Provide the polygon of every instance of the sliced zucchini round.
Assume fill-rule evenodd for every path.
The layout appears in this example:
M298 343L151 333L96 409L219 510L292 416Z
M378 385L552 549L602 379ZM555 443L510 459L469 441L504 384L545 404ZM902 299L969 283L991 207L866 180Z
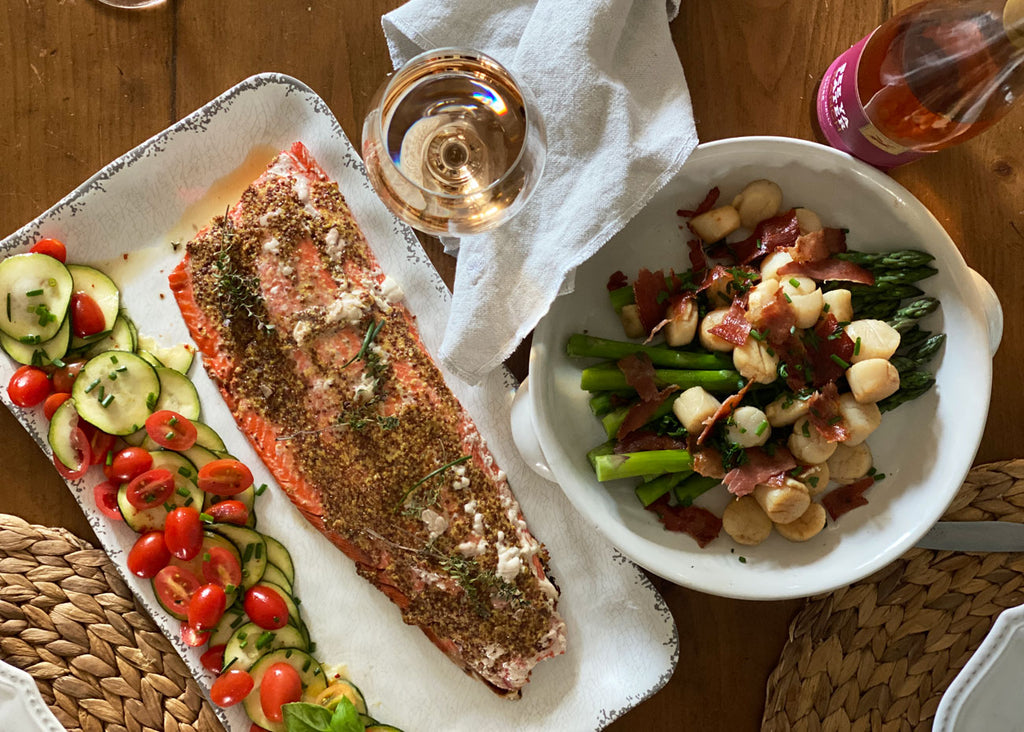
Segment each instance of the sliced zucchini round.
M226 447L223 441L216 431L205 423L193 420L193 424L197 429L197 437L196 444L209 450L216 452L222 452L226 451Z
M103 315L104 324L100 332L108 332L112 330L119 313L120 303L120 294L116 285L106 274L92 267L76 264L68 264L67 268L73 279L73 293L83 293L89 295L99 307ZM72 340L71 348L78 348L96 340L96 337L80 338L76 336Z
M209 646L214 647L220 645L226 645L234 634L236 630L248 621L248 617L239 605L233 605L228 607L217 626L211 635L209 641Z
M245 698L243 703L246 711L252 721L271 732L285 732L284 723L271 721L263 712L260 697L259 688L266 671L274 664L280 662L288 663L298 672L303 688L302 701L312 702L326 687L325 675L319 663L307 652L298 648L282 648L263 654L249 670L254 682L254 688Z
M40 366L46 366L62 359L68 352L71 334L70 318L65 317L63 323L55 336L49 340L36 344L28 344L15 339L0 331L0 345L6 353L19 363Z
M223 500L235 500L239 501L245 505L248 511L249 519L246 526L250 528L255 527L256 523L255 501L256 495L254 486L250 486L238 494L230 496L219 496L208 493L205 496L204 510L216 503ZM265 540L271 539L271 537L264 535ZM221 456L215 456L216 460ZM192 454L189 450L187 454Z
M48 436L48 441L53 453L70 471L78 468L79 456L72 444L72 434L78 423L79 416L75 408L74 399L68 399L54 413L49 425Z
M101 354L106 351L115 350L134 352L136 347L134 335L134 326L123 310L116 318L112 329L101 338L86 345L82 350L86 358L91 358Z
M290 594L294 594L292 584L279 567L269 562L265 569L261 582L271 583L279 586ZM270 537L265 536L265 539L269 539Z
M153 468L163 468L169 470L174 477L174 491L164 504L141 510L134 507L127 499L127 484L121 486L118 492L117 500L126 524L137 533L163 529L168 512L179 506L194 506L198 508L202 505L202 492L188 476L190 472L194 475L195 470L188 461L175 453L168 451L153 453Z
M200 403L197 391L191 380L179 372L166 367L157 367L155 370L160 381L160 392L154 411L169 410L176 412L190 420L198 419L200 412Z
M287 579L287 585L289 588L294 585L295 577L294 565L290 554L281 542L270 536L265 535L264 538L267 544L268 563L275 565Z
M337 678L332 680L316 702L331 709L335 708L342 698L348 699L353 705L358 713L362 715L367 715L367 708L364 696L357 686L347 679Z
M241 558L242 574L242 589L248 589L260 581L267 565L266 542L262 534L250 528L226 523L214 523L209 526L210 529L223 536L233 543L238 550Z
M164 364L150 352L144 349L139 348L135 351L139 356L156 368L164 367Z
M89 359L75 381L72 392L79 414L87 421L105 432L115 435L128 435L140 429L152 412L160 391L160 381L153 367L135 354L124 351L108 351Z
M12 338L28 345L38 344L53 338L60 329L67 314L73 290L73 279L66 266L57 259L41 253L26 253L8 257L0 261L0 330Z
M296 626L286 625L276 630L265 630L252 621L239 627L226 644L224 655L224 669L235 668L248 671L262 655L280 648L297 648L308 651L308 639Z
M160 360L161 364L183 374L187 373L194 359L195 347L189 344L182 344L166 347L161 345L153 338L145 334L141 334L138 341L139 347L144 349Z

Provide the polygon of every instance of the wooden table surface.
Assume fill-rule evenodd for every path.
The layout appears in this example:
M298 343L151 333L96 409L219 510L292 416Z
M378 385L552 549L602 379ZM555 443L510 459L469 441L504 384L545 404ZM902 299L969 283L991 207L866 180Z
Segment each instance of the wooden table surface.
M281 71L305 81L327 101L351 140L357 140L371 95L391 66L378 19L401 0L175 0L150 11L119 11L90 0L4 0L0 14L0 233L3 237L42 212L101 167L254 72ZM685 0L671 30L688 79L701 141L759 133L816 139L812 107L818 79L834 57L894 12L911 3L902 0ZM1024 309L1019 307L1024 271L1024 109L1019 108L992 131L968 143L892 173L926 204L958 244L968 263L992 283L1003 302L1006 320L1002 346L995 360L994 398L977 463L1024 454L1024 391L1020 386L1020 364L1024 358ZM747 602L723 599L658 582L680 630L680 666L666 688L610 727L614 730L645 729L754 730L760 727L766 680L787 637L787 626L801 602ZM94 539L76 503L47 460L6 410L0 410L0 442L8 466L0 497L0 510L39 523L64 526L87 539ZM450 283L455 266L434 243L425 243L440 272ZM510 364L521 377L527 363L522 352Z

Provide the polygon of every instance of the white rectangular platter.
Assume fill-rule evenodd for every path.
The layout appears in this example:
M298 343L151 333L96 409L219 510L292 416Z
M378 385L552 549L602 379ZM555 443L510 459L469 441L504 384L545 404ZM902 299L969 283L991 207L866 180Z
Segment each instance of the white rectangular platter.
M598 730L665 685L678 659L678 638L671 614L644 574L603 540L576 514L559 489L534 475L519 458L510 436L509 415L515 382L506 372L496 373L479 385L470 387L445 373L451 388L469 411L510 481L535 535L550 548L552 574L562 590L560 609L567 622L569 651L538 666L520 702L503 701L450 663L418 629L404 625L396 607L355 573L354 565L300 517L274 482L235 424L216 389L198 362L190 372L200 394L204 420L222 434L229 451L255 470L256 482L272 486L257 502L258 529L282 540L291 551L297 568L296 589L321 661L344 666L366 695L371 715L405 730ZM1 242L0 255L26 250L40 237L53 236L67 243L70 261L91 264L107 271L122 289L123 304L141 331L168 345L190 340L167 284L167 276L184 252L171 244L186 239L235 198L277 151L301 140L339 185L384 269L401 284L429 351L436 353L447 321L449 294L411 230L396 221L372 193L359 158L324 101L299 81L275 73L250 78L110 164L41 216ZM135 536L122 524L110 524L93 505L92 486L104 478L96 468L83 479L68 483L100 540L134 590L206 689L213 679L198 663L199 652L181 644L179 623L161 611L148 583L123 572L124 557ZM48 455L42 411L14 408L3 389L2 399ZM250 725L239 707L222 713L230 730L246 732ZM2 358L0 376L6 384L16 365Z

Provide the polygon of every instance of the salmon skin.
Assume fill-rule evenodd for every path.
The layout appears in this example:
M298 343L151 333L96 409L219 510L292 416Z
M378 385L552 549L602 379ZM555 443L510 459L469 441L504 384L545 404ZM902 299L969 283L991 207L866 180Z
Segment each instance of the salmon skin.
M396 603L405 622L419 627L451 660L504 696L517 699L535 664L565 651L565 625L557 610L558 590L547 574L547 551L530 533L518 503L473 422L452 393L422 343L399 286L382 271L339 191L301 143L294 143L244 193L238 203L188 242L186 255L170 276L170 285L205 366L241 428L296 508L356 564L357 571Z

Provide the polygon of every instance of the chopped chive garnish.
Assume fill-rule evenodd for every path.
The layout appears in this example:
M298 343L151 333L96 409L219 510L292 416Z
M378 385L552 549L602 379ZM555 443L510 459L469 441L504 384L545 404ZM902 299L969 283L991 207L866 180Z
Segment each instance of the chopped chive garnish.
M794 277L795 278L790 278L788 281L791 286L797 290L800 286L800 282Z
M114 382L117 378L117 373L115 372L110 372L108 375L108 379Z
M264 483L257 487L256 487L254 491L256 496L260 496L267 490L268 486L266 483Z
M169 431L165 433L165 438L166 440L170 440L174 439L175 435L174 431Z
M236 629L243 623L246 621L246 617L244 615L240 615L234 619L230 625L231 628ZM231 587L232 591L236 589L234 585L229 585L224 588L227 590L227 587Z
M99 387L98 399L101 401L106 398L105 397L106 395L105 386L101 384Z
M106 456L105 463L106 466L111 466L113 461L113 451L108 451Z
M202 512L204 513L200 513L200 518L202 522L209 523L214 523L214 517L208 513Z
M238 588L233 584L229 583L224 586L225 592L229 594L235 592ZM233 622L232 627L237 627Z
M311 653L315 653L316 649L316 643L313 641L310 642L310 647L309 652ZM320 669L316 669L314 673L319 673Z
M165 502L163 505L166 511L169 512L173 511L175 507L174 505L169 503L170 502ZM153 500L151 499L146 499L149 500Z
M802 433L804 437L810 437L809 422L805 421L802 427Z
M756 436L761 436L767 429L769 425L766 419L760 423L755 432Z
M783 293L784 297L787 302L788 303L792 303L792 299L789 294L785 293Z
M118 362L118 359L116 355L112 354L110 357L110 361L115 364L119 363Z
M287 649L285 653L285 659L290 658L293 653L293 649Z
M841 415L836 415L828 420L828 425L832 426L840 423L843 419Z
M252 543L248 543L245 547L242 558L243 563L248 563L251 559L256 545Z
M822 312L827 313L829 312L830 308L830 304L828 303L824 303L822 310Z
M876 473L873 477L876 482L882 481L886 477L884 473Z
M183 497L187 497L190 495L190 491L184 487L180 487L175 490L177 494Z
M304 672L308 671L311 664L311 660L307 659L302 668L303 673Z
M851 368L849 363L848 363L835 353L830 355L831 360L841 367L845 369Z
M171 416L168 420L168 424L171 426L176 426L178 422L177 417L175 416Z
M761 332L756 329L752 329L749 331L749 335L754 338L758 341L764 341L764 336Z
M742 556L739 556L738 558L739 562L744 564L747 562L746 557Z
M34 289L36 290L31 290L25 293L27 297L31 297L43 295L44 291L43 289Z
M211 557L211 555L208 551L203 554L203 561L206 562L210 561Z
M861 343L862 342L861 337L858 337L855 342L854 346L853 355L860 355Z
M120 365L114 370L117 372L123 372L127 371L128 366L124 365Z
M66 366L66 364L61 358L55 358L50 361L52 365L58 368L62 368Z
M184 477L191 478L193 472L188 468L183 466L178 468L177 472ZM185 489L178 489L181 490L185 490ZM186 489L186 493L188 493Z
M813 488L817 487L819 480L819 476L810 476L807 481L809 485Z
M239 643L239 647L243 649L247 647L249 641L245 640L241 640Z
M10 323L11 319L11 293L8 291L6 299L6 309L7 319Z
M256 642L256 649L262 649L268 645L272 640L274 635L271 631L266 631L260 635Z
M155 393L149 393L146 400L146 404L148 409L152 410L155 408L157 397Z
M184 503L185 506L190 506L194 501L193 496L189 495Z
M264 544L256 544L254 553L257 560L261 559L263 554Z
M89 393L97 387L100 383L100 379L96 378L89 384L84 388L84 393Z

